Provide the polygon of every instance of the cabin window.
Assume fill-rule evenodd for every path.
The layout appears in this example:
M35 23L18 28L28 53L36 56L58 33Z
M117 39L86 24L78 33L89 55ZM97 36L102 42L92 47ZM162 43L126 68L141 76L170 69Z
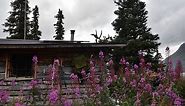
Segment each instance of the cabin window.
M9 73L9 77L21 77L30 78L34 76L33 74L32 65L32 55L24 54L20 54L16 55L12 55L10 59L10 70L8 71L11 71L7 73Z

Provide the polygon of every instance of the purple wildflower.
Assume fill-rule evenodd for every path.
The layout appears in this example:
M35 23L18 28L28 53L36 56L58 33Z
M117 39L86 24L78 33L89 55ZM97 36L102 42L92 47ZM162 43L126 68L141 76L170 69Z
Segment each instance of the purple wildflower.
M71 80L76 81L78 80L78 76L73 73L70 75Z
M141 106L141 92L138 91L136 96L136 100L134 104L136 105L134 106Z
M115 82L118 78L118 76L116 75L115 76L114 74L113 79Z
M174 105L178 106L182 106L182 102L181 104L182 101L180 97L177 97L174 102Z
M31 80L31 82L29 84L29 88L31 89L37 85L37 81L35 80Z
M153 99L155 97L159 97L159 93L158 92L154 92L152 93Z
M147 84L146 84L144 88L147 92L151 92L152 91L152 87L149 83Z
M0 103L7 103L9 99L9 93L6 91L0 91Z
M134 80L130 82L130 84L134 89L137 85L137 83L135 79Z
M51 70L52 74L51 75L52 82L54 80L56 75L55 76L56 72L56 68L53 66Z
M126 62L126 66L129 67L129 62Z
M81 73L84 79L86 77L86 73L84 69L83 70L82 68Z
M72 100L66 99L64 102L64 106L72 106Z
M33 56L32 60L34 64L37 64L38 63L38 59L37 56Z
M166 90L166 92L167 96L168 96L172 99L174 99L178 97L176 93L174 92L170 89L170 88Z
M104 54L101 50L99 53L99 58L102 59L104 58Z
M77 86L74 90L75 94L79 99L80 96L80 90Z
M49 99L50 103L55 104L57 102L58 98L58 90L54 89L53 88L49 94Z
M151 102L153 103L149 106L157 106L157 103L155 99Z
M16 101L15 106L26 106L22 104L18 102L17 103Z
M107 86L108 86L112 83L112 79L110 75L109 75L107 79L106 80Z
M139 68L137 64L134 64L134 69L137 70Z
M141 78L140 82L143 83L145 83L145 78Z
M108 63L109 66L113 65L113 60L111 59Z
M126 61L124 57L123 56L120 60L119 64L124 65L126 64Z
M90 67L94 67L94 63L91 59L90 63Z
M96 84L96 92L99 93L101 92L102 88L99 84Z

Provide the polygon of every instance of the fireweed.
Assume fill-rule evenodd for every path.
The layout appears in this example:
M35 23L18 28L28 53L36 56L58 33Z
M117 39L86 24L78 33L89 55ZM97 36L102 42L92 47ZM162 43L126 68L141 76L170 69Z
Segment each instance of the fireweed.
M32 80L28 85L30 90L31 89L39 88L40 83L47 85L48 89L45 97L41 93L42 98L38 98L45 104L53 106L59 105L62 106L74 106L76 101L80 103L78 105L90 106L88 105L95 106L104 106L127 105L132 106L132 105L136 106L149 105L153 106L164 105L173 106L171 105L178 106L182 106L184 101L174 89L174 86L179 78L180 77L181 67L179 66L173 70L172 63L169 63L166 72L163 67L159 67L158 70L152 70L152 63L146 62L143 57L141 52L139 55L140 59L140 64L130 65L126 58L121 58L119 63L120 65L119 70L114 70L114 63L112 59L104 58L106 57L102 51L100 51L99 55L97 60L95 57L91 57L89 63L89 70L81 69L82 79L78 79L80 78L74 72L70 76L72 89L65 90L66 95L62 95L62 92L64 92L61 87L60 71L59 67L63 64L57 59L54 60L53 64L48 67L46 75L47 75L46 81L44 82L36 80ZM6 90L0 90L0 104L7 104L11 102L9 94ZM26 99L26 101L18 100L12 105L21 106L25 106L31 98ZM35 55L32 60L36 71L37 69L37 65L38 61ZM12 86L16 86L16 82L14 79L11 84ZM40 92L33 93L32 100L38 93L43 91L38 91ZM73 100L67 98L71 93L73 96ZM36 103L32 102L28 105L33 105ZM81 85L85 87L84 89L81 89ZM1 80L1 85L5 84ZM80 81L83 80L83 83Z

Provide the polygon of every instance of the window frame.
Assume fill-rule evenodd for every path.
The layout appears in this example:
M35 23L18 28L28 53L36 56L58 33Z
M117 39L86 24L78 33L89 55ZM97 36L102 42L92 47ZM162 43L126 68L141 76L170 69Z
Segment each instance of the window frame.
M32 73L31 71L31 76L27 76L13 77L10 75L11 71L13 71L12 62L11 58L16 55L20 55L18 56L23 55L30 55L31 57L34 56L30 53L18 53L20 54L16 53L15 54L7 55L6 57L6 61L5 65L6 63L5 72L5 79L8 80L31 80L36 78L36 70L35 70L33 62L31 64L31 69Z

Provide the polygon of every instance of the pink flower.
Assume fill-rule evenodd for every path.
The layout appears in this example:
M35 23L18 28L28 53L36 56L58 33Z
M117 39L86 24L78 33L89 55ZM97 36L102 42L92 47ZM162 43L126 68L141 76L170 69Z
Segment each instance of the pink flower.
M154 100L153 100L151 105L149 106L158 106L156 101Z
M109 77L106 79L106 82L108 86L112 83L112 79L111 76L107 76Z
M77 86L74 90L75 94L79 99L80 96L80 90Z
M136 105L134 106L141 106L141 100L139 99L137 99L134 104Z
M35 80L31 80L31 82L29 84L29 88L31 89L35 86L37 85L37 81Z
M18 102L17 103L16 101L15 106L26 106L22 104Z
M145 85L144 89L148 92L152 92L152 87L149 83Z
M145 83L145 78L141 78L140 82L143 83Z
M6 91L0 91L0 103L7 103L9 99L9 93Z
M134 69L137 70L139 68L137 64L134 64Z
M53 81L55 78L56 69L53 65L51 72L52 72L52 77L51 75Z
M102 88L99 84L96 84L96 92L99 93L101 92Z
M37 64L38 63L38 59L37 56L33 56L32 60L34 64Z
M90 67L94 67L94 63L91 59L90 63Z
M182 106L184 104L180 103L183 101L178 97L177 97L174 102L174 105L177 106Z
M54 89L53 88L49 94L49 99L50 103L55 104L57 102L58 98L58 90Z
M108 63L109 66L113 65L113 60L111 59Z
M104 54L101 50L99 53L99 58L102 59L104 58Z
M159 93L158 92L154 92L152 93L153 99L155 97L159 97Z
M126 66L129 67L129 62L126 62Z
M124 65L126 64L126 61L124 57L123 56L120 60L119 64Z
M73 73L70 75L70 79L73 81L78 81L78 76Z
M68 99L64 101L64 106L72 106L72 100L71 100Z
M114 74L113 79L115 82L118 78L118 76L116 75L115 76Z
M84 79L86 77L86 73L84 69L82 69L81 73Z
M130 85L135 88L137 85L137 83L135 79L134 80L130 82Z

